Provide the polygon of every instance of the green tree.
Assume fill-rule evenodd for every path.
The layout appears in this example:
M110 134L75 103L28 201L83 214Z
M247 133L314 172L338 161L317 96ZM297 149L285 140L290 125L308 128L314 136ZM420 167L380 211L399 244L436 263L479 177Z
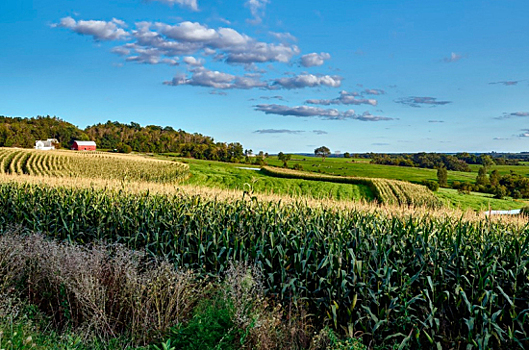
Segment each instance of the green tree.
M343 154L344 158L351 158L350 153L348 152L346 152Z
M331 154L331 152L329 148L325 146L322 146L315 149L314 152L316 156L322 157L322 163L325 159L325 158Z
M494 165L495 165L495 163L491 156L487 155L483 155L479 158L481 158L481 164L486 168L490 167Z
M447 173L447 169L444 167L439 167L437 171L437 175L438 181L440 187L448 187L447 179L448 177Z
M479 168L478 174L476 178L476 185L481 186L485 186L489 184L489 180L487 174L486 168L487 167L483 166Z
M497 169L493 170L490 176L490 178L489 180L492 187L496 187L499 185L500 179L501 178L499 173Z
M290 160L292 155L290 154L284 154L283 152L279 152L278 156L278 160L282 161L284 167L288 167L287 161L288 162Z

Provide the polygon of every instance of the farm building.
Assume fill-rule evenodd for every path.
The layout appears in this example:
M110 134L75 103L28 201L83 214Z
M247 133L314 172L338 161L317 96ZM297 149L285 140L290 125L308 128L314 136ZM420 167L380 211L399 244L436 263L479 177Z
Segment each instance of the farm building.
M37 140L35 143L35 147L33 148L40 150L50 150L55 149L55 145L59 143L58 142L56 139L49 139L45 140Z
M80 151L82 150L85 151L95 151L96 149L96 143L93 141L81 141L75 140L73 143L72 148L70 149Z

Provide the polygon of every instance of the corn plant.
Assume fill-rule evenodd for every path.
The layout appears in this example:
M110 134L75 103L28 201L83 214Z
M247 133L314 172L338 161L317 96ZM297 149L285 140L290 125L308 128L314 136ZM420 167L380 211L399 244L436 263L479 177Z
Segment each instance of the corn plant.
M306 306L320 324L329 323L337 330L362 336L364 343L397 348L435 348L500 349L529 348L529 241L528 228L488 219L468 221L452 216L414 216L384 214L380 211L363 211L352 208L336 210L329 206L313 207L298 203L284 205L256 200L225 201L181 194L165 195L107 190L51 187L12 183L0 184L0 228L17 223L33 231L43 232L60 239L84 243L100 240L122 243L131 248L143 248L154 256L163 256L179 267L192 269L206 276L223 274L233 261L250 261L262 270L266 295L287 305L297 303Z

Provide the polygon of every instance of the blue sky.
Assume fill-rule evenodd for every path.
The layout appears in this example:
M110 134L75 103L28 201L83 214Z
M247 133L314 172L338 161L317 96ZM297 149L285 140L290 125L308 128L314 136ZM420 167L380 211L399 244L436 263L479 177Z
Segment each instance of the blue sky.
M340 152L450 152L529 151L529 2L520 0L486 1L383 1L331 0L327 1L275 0L121 0L109 1L53 0L3 0L0 4L0 114L11 116L55 115L81 127L109 120L169 126L212 136L218 141L238 141L255 152L311 152L321 144Z

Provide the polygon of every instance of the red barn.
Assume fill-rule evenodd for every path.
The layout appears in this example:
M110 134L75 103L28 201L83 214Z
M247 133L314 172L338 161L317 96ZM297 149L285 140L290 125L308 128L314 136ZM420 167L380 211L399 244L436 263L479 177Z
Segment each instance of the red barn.
M93 141L81 141L75 140L73 144L71 149L73 150L82 151L80 150L87 151L95 151L96 149L96 143Z

